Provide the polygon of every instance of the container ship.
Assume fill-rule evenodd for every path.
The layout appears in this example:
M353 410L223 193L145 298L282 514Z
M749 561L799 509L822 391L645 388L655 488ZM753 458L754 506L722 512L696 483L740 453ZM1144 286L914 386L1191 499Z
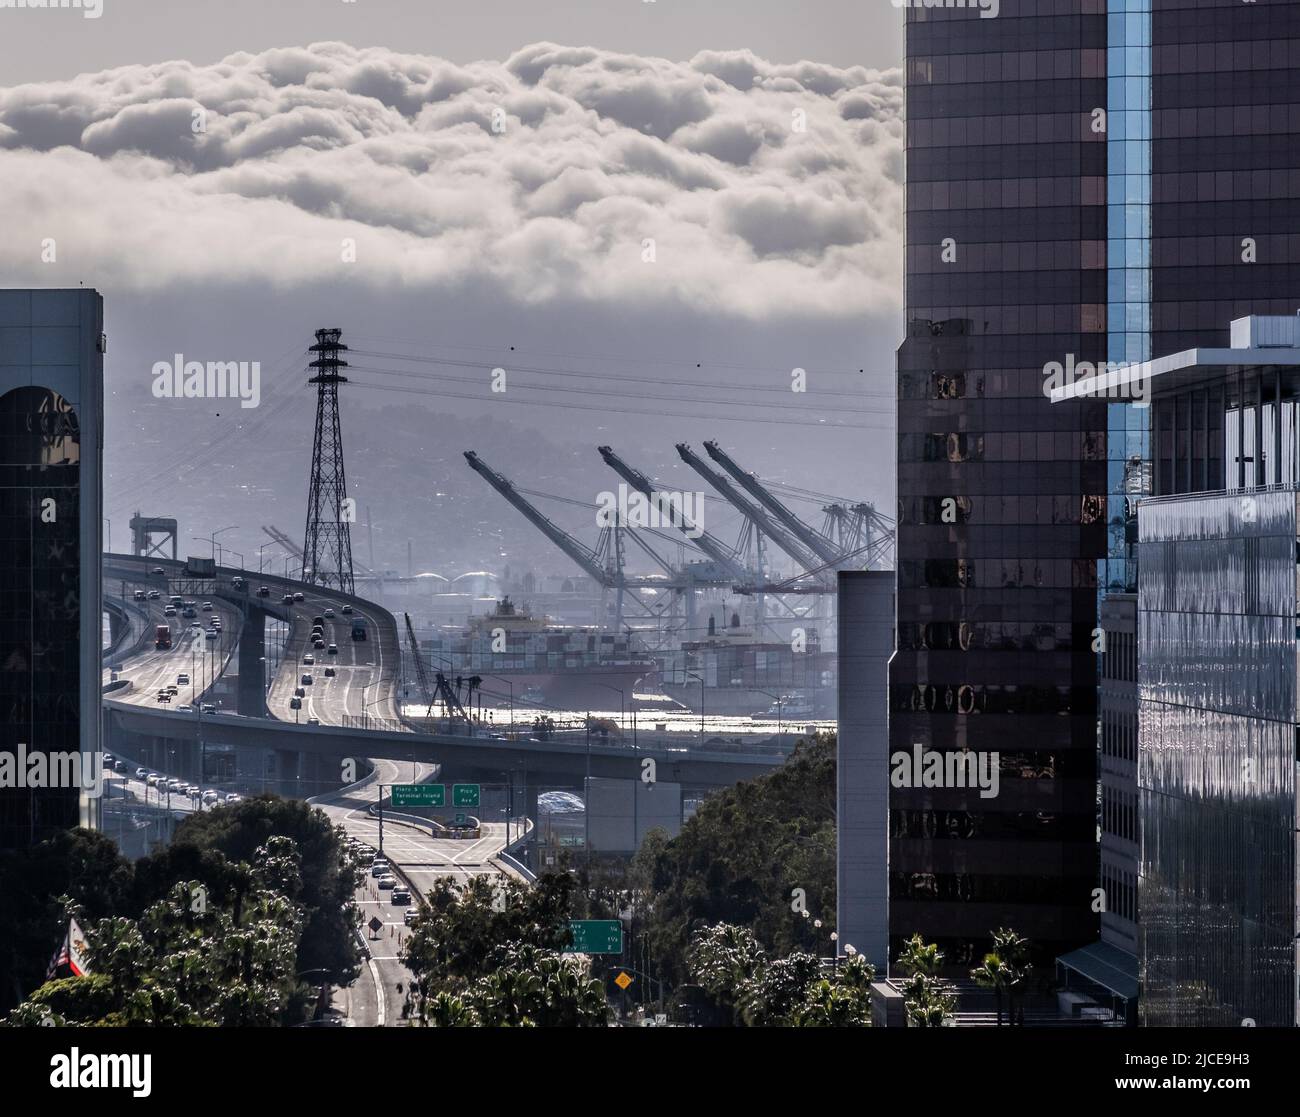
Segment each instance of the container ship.
M546 616L534 615L505 597L488 613L472 617L465 628L450 632L438 631L432 640L420 642L433 669L449 675L483 674L482 697L485 705L506 708L513 701L516 710L532 706L542 709L573 711L637 708L636 694L659 692L658 663L632 639L596 628L556 624Z
M701 702L705 713L723 716L769 716L775 720L779 714L787 719L827 719L835 717L837 673L837 654L822 650L816 630L809 630L800 645L760 638L752 627L734 622L725 628L710 624L711 631L704 638L683 643L679 650L658 655L659 679L663 693L699 713Z

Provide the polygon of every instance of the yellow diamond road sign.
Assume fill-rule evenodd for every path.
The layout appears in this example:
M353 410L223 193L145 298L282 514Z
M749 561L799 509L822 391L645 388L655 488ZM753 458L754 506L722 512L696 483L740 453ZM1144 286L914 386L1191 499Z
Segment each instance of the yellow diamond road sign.
M620 972L615 979L615 984L625 991L632 984L633 980L626 972Z

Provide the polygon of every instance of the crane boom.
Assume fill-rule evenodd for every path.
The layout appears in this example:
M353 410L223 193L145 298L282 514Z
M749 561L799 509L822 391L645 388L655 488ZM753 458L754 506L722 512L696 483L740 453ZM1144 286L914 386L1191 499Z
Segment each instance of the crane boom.
M595 581L606 588L617 588L623 581L621 575L612 573L600 565L595 555L526 500L509 480L489 467L474 451L465 451L464 456L471 468L478 473L499 493Z
M766 533L768 537L808 572L823 569L824 561L814 554L787 530L775 521L760 507L740 493L730 481L713 470L698 457L686 443L678 443L675 447L682 460L693 469L741 512Z
M431 710L434 699L434 693L431 687L426 668L413 627L409 614L404 613L405 626L408 642L415 664L418 683L422 697Z
M688 535L696 545L723 568L732 579L747 580L749 575L737 561L730 549L706 531L700 531L698 537ZM655 486L646 476L626 463L608 446L601 446L597 448L603 460L630 485L652 499L656 494ZM678 528L685 534L690 531L690 525L678 524Z
M826 563L833 564L843 560L845 556L831 543L812 530L761 484L755 475L745 471L713 441L705 441L704 446L709 456L716 462L777 519L783 524L806 546Z

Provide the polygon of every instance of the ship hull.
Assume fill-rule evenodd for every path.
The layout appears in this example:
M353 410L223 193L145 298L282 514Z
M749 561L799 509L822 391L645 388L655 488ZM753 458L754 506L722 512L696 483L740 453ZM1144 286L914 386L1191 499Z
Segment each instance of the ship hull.
M624 709L630 712L638 707L634 693L652 693L660 691L656 664L612 665L553 672L530 670L502 670L483 676L483 705L505 710L510 704L511 697L501 680L508 680L513 686L513 703L516 711L528 709L577 711L596 710L604 711L619 710L621 701ZM540 698L531 702L524 694L531 689L540 692Z
M706 688L703 697L704 714L708 715L729 716L743 716L766 715L773 705L772 693L742 687ZM782 714L785 720L821 720L835 717L835 691L828 688L803 693L812 704L813 712L810 716L806 711L793 716ZM663 683L662 691L696 713L700 712L701 693L699 684L681 684ZM772 712L771 719L776 721L776 714Z

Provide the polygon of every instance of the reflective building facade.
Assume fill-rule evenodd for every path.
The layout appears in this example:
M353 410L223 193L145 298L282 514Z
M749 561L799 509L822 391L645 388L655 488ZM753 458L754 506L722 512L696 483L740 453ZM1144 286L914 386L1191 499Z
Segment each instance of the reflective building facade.
M33 752L68 754L99 754L102 627L101 572L101 516L103 311L101 297L92 290L0 290L0 751L16 758ZM98 801L82 795L79 786L0 786L0 848L25 847L71 826L96 824Z
M1139 518L1139 788L1142 824L1141 910L1142 1020L1146 1026L1239 1026L1248 1019L1263 1027L1296 1024L1297 553L1297 491L1287 488L1196 494L1143 501Z
M1079 899L1079 880L1104 876L1115 927L1132 929L1141 819L1131 826L1131 695L1112 685L1118 707L1099 724L1099 597L1137 591L1137 507L1164 467L1185 477L1183 490L1215 488L1208 475L1247 474L1268 454L1274 383L1257 379L1245 424L1222 427L1221 389L1157 414L1103 398L1045 405L1043 368L1051 362L1141 361L1199 346L1226 346L1229 321L1250 314L1292 314L1300 287L1300 4L1294 0L1003 0L995 19L957 8L909 9L907 31L906 339L898 354L898 652L891 674L891 748L1018 748L1003 761L1003 793L991 804L946 792L895 789L891 797L891 935L894 947L914 930L940 943L956 969L978 958L990 926L1008 922L1055 954L1096 938L1098 915ZM1095 781L1112 748L1109 797L1095 803ZM1098 828L1110 838L1103 875L1096 840ZM1027 885L1019 875L1050 874L1053 886ZM1220 435L1243 439L1239 455Z

